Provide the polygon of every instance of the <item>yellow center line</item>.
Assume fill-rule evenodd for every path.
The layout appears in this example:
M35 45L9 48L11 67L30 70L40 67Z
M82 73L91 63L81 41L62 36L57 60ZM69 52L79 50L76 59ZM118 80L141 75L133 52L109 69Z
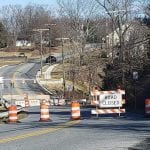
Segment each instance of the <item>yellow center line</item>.
M0 144L4 144L5 143L14 141L27 138L32 137L43 135L48 133L60 130L74 125L80 122L80 120L75 120L77 121L70 121L66 123L58 125L57 127L52 128L48 128L41 130L28 133L23 134L10 137L5 137L7 138L0 139Z

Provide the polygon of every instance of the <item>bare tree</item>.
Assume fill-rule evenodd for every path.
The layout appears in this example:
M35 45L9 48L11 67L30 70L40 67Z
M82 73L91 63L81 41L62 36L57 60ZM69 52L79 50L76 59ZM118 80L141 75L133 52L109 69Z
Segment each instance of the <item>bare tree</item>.
M150 19L150 4L148 4L145 9L145 13Z
M12 34L11 38L14 46L16 41L16 40L20 31L20 26L19 21L22 13L22 9L21 6L15 5L10 5L2 7L1 11L2 17L2 21L9 34L8 36L10 36Z
M90 26L90 19L94 16L97 9L97 6L90 0L86 1L82 0L58 0L58 3L60 7L60 14L62 17L62 18L66 19L65 24L68 28L70 38L77 43L78 43L78 47L76 51L79 55L80 59L80 66L83 62L83 55L86 42L87 37L90 36L93 31L93 27Z
M94 42L96 35L96 30L97 32L100 27L100 23L98 15L98 11L96 3L92 0L86 0L88 1L80 0L58 0L58 3L60 7L60 10L61 22L63 26L63 32L62 30L63 35L65 29L65 35L70 38L70 53L72 56L71 58L69 72L70 70L70 75L73 81L75 80L79 82L81 81L83 83L84 81L90 84L91 86L91 78L92 74L97 74L96 68L99 64L99 62L95 59L91 58L91 57L86 50L86 46L87 42L91 41ZM97 35L97 37L100 36L102 35Z
M118 73L115 75L117 75L116 79L122 80L122 85L125 86L125 76L126 68L127 56L129 56L130 50L126 51L126 46L129 41L132 29L133 30L134 30L133 15L133 10L131 9L133 5L134 0L95 0L104 11L103 13L107 14L110 18L112 23L112 32L109 36L108 34L109 42L111 39L111 43L108 44L111 46L112 55L111 56L113 61L112 62L115 66L115 68L117 68ZM129 45L131 46L129 49L133 46ZM116 67L117 64L118 67Z
M51 11L49 7L33 4L35 5L28 5L23 8L23 7L16 5L10 5L2 7L1 11L2 17L2 21L4 25L9 33L9 37L12 33L13 45L15 45L16 40L19 36L20 37L24 39L32 39L33 31L34 28L43 28L47 27L44 25L47 24L51 22L51 20L54 20L53 13L52 15Z

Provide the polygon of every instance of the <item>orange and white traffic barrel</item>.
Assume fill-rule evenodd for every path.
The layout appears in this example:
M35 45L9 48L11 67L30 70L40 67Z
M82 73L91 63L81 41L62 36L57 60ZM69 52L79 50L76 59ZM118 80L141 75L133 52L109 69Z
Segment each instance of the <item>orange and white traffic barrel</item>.
M44 103L49 106L50 106L50 102L43 99L42 102L43 103Z
M150 99L146 99L145 102L145 113L146 115L150 115Z
M28 96L29 95L25 94L24 95L25 107L29 107L30 106Z
M76 120L80 119L80 104L77 102L72 102L71 107L71 118L72 120Z
M17 107L13 105L9 107L8 108L8 122L12 123L16 123L18 121L17 112Z
M42 102L41 101L40 108L40 113L41 111L40 116L40 121L44 121L42 122L46 121L49 121L50 120L49 109L49 105L46 104L48 103Z

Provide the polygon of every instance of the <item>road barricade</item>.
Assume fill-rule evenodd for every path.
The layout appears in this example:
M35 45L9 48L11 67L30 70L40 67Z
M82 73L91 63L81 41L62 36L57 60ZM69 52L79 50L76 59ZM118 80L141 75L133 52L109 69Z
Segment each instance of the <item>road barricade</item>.
M18 121L17 112L17 107L13 105L12 104L9 108L8 106L8 122L11 123L16 123Z
M99 103L97 100L91 100L91 106L97 106Z
M91 110L91 114L108 114L119 113L117 114L121 113L125 113L125 109L97 109L95 110Z
M72 102L71 107L71 120L76 120L80 119L80 104L77 102Z
M146 99L145 102L145 114L148 116L150 116L150 99Z
M119 114L119 117L121 113L125 113L125 108L122 108L125 103L125 99L123 99L122 95L126 94L125 93L125 91L120 89L119 87L119 89L112 91L98 91L97 89L91 92L91 95L93 98L91 102L92 105L93 103L96 107L96 109L92 110L91 109L91 114L93 115L97 115L97 118L99 114Z

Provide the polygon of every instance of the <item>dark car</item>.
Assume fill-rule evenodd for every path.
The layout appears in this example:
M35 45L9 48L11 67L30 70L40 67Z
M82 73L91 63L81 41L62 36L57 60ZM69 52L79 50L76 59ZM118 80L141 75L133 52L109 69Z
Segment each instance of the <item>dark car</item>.
M56 57L52 56L50 56L46 58L46 63L55 63L57 61Z

